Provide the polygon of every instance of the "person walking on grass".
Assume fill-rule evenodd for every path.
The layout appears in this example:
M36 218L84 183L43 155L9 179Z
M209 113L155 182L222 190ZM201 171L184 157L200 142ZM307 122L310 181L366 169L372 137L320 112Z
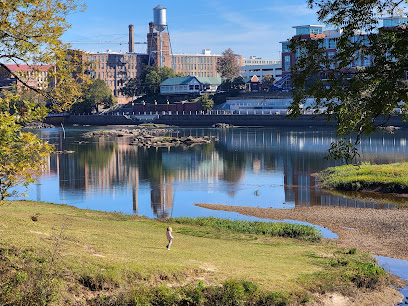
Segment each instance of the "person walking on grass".
M170 247L172 243L172 239L174 239L174 237L172 235L172 228L169 226L167 229L166 236L168 241L168 245L166 247L169 251L170 249Z

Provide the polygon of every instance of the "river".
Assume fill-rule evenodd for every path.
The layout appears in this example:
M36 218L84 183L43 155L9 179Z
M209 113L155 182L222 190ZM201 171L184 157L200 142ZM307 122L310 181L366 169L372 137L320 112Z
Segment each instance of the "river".
M114 211L151 217L208 216L243 218L227 212L213 212L194 206L197 202L206 203L281 208L292 208L298 205L336 205L356 207L368 207L382 209L393 208L401 201L397 198L357 199L352 195L334 195L321 190L317 185L317 181L310 174L341 163L325 159L330 144L335 138L335 130L328 128L307 127L303 129L263 128L203 129L175 129L172 134L198 136L209 135L219 137L219 142L191 147L153 148L142 148L129 145L130 138L103 138L85 139L80 136L85 132L94 129L90 127L73 127L65 129L65 138L61 128L38 130L40 137L55 145L57 151L67 151L72 153L52 154L49 159L49 166L37 183L31 187L28 193L29 199L68 204L83 208L107 211ZM404 161L408 155L408 132L398 130L393 134L382 133L366 138L360 146L361 159L375 163L386 163Z

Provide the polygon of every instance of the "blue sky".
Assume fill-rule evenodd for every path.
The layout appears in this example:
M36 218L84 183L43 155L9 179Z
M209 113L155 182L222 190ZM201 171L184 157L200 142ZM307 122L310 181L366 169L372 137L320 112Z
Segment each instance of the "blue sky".
M225 49L230 48L235 52L247 58L252 55L264 58L280 58L281 41L291 37L294 33L293 25L318 24L315 13L307 8L305 0L291 0L283 1L269 0L247 1L237 0L233 1L227 0L190 1L182 0L141 1L137 0L110 1L106 0L83 0L87 7L86 11L70 15L67 20L73 25L63 36L63 42L84 41L121 41L126 42L128 38L128 25L133 24L135 28L135 41L145 42L148 29L148 23L153 20L153 8L159 4L167 8L167 17L173 53L201 53L202 49L211 49L212 53L219 54ZM110 50L127 52L127 45L117 45L73 44L73 47L94 52ZM146 52L146 45L135 45L135 52Z

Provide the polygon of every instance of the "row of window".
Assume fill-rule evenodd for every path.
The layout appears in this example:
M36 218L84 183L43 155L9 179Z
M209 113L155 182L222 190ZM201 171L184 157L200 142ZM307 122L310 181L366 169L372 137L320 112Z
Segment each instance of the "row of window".
M248 65L265 64L280 64L280 61L278 60L256 60L248 59L244 59L243 61L244 65Z
M323 32L323 31L322 27L311 27L307 26L309 27L302 27L296 28L296 35L300 35L317 34L322 34Z
M173 64L172 67L173 69L178 70L185 70L183 69L190 70L211 70L213 69L212 65L208 64Z
M198 57L194 56L190 57L186 56L173 56L172 59L172 63L196 63L194 64L201 63L199 64L206 63L213 63L213 57Z
M85 56L85 60L88 62L109 62L116 63L120 62L125 63L139 63L143 61L142 56L134 55L89 55Z
M178 85L174 86L162 86L161 88L161 92L175 92L191 90L200 90L200 85Z
M356 66L367 67L371 66L371 60L370 56L364 56L358 53L357 53L354 58L353 63L349 64L349 68L356 67ZM291 56L289 55L285 55L284 58L284 71L288 71L290 70L291 62ZM335 56L336 52L330 51L331 52L327 52L327 56L330 61L334 56ZM334 69L335 67L335 63L331 63L330 68L330 69ZM297 52L296 55L298 57L301 55Z
M115 73L111 72L101 72L91 71L87 74L92 78L106 79L113 78L115 77ZM116 72L116 77L119 76L124 77L133 78L137 77L137 72L118 72L117 74Z

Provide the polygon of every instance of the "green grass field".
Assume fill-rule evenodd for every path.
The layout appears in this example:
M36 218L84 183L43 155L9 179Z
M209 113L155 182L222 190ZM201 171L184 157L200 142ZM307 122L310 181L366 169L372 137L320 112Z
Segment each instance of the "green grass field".
M196 224L178 220L162 221L120 214L78 209L70 206L30 201L11 201L0 204L1 221L0 227L0 305L24 304L26 300L61 304L68 303L109 304L112 298L123 301L123 305L128 304L177 305L184 298L196 301L186 305L217 304L230 293L241 303L250 299L284 301L283 305L291 301L295 303L308 301L313 292L342 289L343 293L352 294L360 287L375 288L377 283L388 284L387 274L375 264L368 254L347 250L340 250L325 241L315 242L292 238L272 237L264 228L265 234L232 229L226 230L212 224ZM166 249L166 229L169 225L173 227L174 242L170 251ZM367 284L358 284L357 279L368 280ZM156 303L157 296L165 296Z
M377 165L373 165L365 163L359 166L349 165L328 168L320 173L321 183L323 188L329 188L353 191L365 190L376 191L387 193L408 193L408 162L400 163Z

